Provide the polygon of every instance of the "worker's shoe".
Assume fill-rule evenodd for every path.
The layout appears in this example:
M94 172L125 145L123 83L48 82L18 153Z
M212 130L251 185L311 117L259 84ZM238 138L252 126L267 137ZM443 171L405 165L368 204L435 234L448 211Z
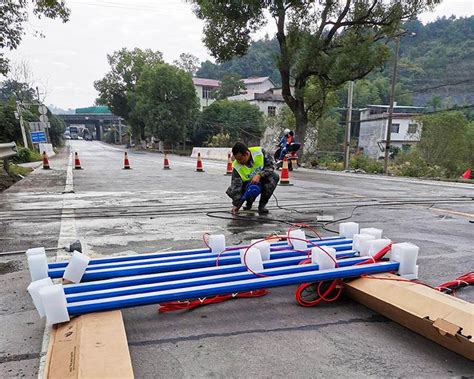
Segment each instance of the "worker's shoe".
M253 203L254 201L253 200L251 201L247 200L245 206L244 205L243 210L247 211L252 209Z
M264 206L259 206L258 211L259 214L264 215L269 213L269 210Z

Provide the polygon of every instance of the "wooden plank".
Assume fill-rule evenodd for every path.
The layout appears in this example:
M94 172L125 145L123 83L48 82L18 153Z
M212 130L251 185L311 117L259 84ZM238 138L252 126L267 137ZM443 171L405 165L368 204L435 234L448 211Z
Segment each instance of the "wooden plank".
M366 278L361 278L345 283L345 292L354 300L421 335L469 359L474 361L474 304L413 282L395 281L401 277L391 274L378 274L371 276L382 280Z
M121 311L111 311L83 315L74 318L69 322L53 326L47 357L44 377L50 379L57 379L114 378L134 378L133 370Z

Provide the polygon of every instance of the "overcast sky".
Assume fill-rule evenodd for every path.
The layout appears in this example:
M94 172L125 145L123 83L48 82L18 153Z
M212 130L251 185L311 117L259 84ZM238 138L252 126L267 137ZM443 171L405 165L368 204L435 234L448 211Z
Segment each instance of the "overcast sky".
M66 0L71 10L70 21L64 24L57 20L41 19L31 19L20 47L7 55L13 61L24 60L28 61L39 84L47 87L47 103L66 109L92 105L97 95L93 87L93 81L102 78L108 69L106 55L123 47L132 48L148 48L161 51L169 64L183 52L190 52L201 60L212 59L202 42L202 22L191 12L191 5L183 0ZM474 0L444 0L434 12L421 15L420 19L424 23L432 21L441 16L470 16L474 14ZM266 28L257 34L256 38L263 37L267 31L271 36L275 29L271 21ZM33 30L41 30L46 38L33 37Z

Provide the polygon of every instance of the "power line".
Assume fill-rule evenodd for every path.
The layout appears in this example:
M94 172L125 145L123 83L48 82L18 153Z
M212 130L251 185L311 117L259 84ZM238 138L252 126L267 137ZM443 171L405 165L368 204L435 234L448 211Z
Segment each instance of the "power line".
M405 91L400 94L406 94L422 92L427 91L434 89L442 88L452 86L460 85L465 83L474 82L474 78L469 78L471 79L468 79L456 82L448 83L441 84L436 86L422 88L420 89L416 89L409 91Z

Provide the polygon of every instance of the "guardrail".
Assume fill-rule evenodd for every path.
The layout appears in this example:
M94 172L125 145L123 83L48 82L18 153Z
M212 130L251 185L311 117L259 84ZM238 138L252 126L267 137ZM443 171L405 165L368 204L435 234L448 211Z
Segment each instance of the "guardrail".
M18 155L17 154L17 149L15 141L10 143L4 143L0 144L0 159L3 159Z
M15 142L11 142L9 143L4 143L0 144L0 159L3 160L3 164L4 168L7 173L9 172L9 165L8 158L12 157L17 155L17 147Z

